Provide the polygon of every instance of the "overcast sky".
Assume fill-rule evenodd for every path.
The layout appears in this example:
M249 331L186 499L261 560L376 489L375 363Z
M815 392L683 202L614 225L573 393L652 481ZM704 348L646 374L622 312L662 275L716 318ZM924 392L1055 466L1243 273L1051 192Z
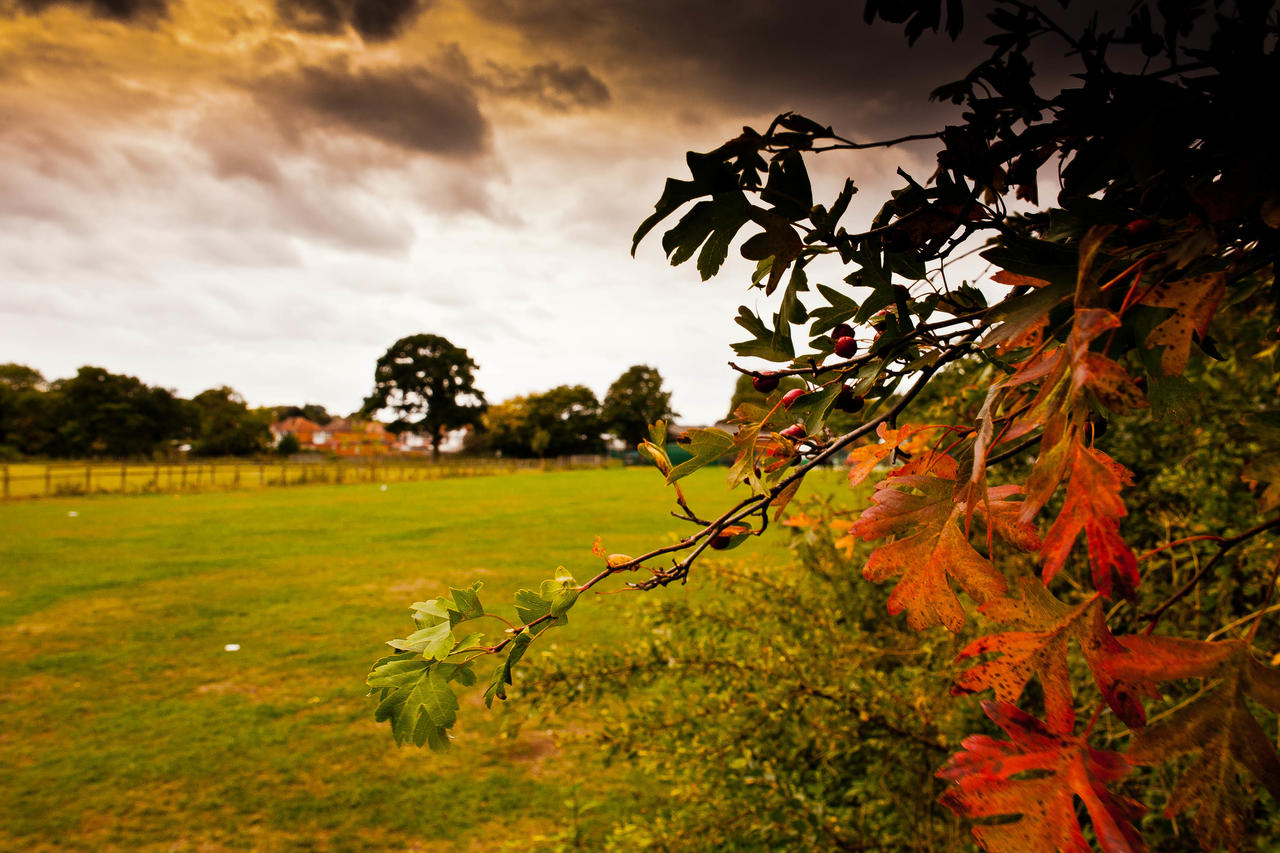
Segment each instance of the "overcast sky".
M665 176L682 176L684 151L710 149L750 124L762 130L779 110L797 109L860 140L936 128L941 115L926 93L971 66L979 32L957 46L935 37L909 51L898 29L861 23L862 2L519 0L0 0L0 360L27 364L56 379L90 363L189 395L228 384L254 405L317 402L346 414L371 390L374 361L398 337L423 332L445 335L480 363L479 384L491 402L561 384L587 384L600 395L630 364L647 363L660 369L687 424L723 416L733 386L729 343L744 336L732 321L737 304L764 305L741 260L705 285L691 265L669 268L655 234L630 258L630 236L660 194ZM851 173L865 206L882 198L899 163L927 178L931 149L848 156L816 167L822 187Z

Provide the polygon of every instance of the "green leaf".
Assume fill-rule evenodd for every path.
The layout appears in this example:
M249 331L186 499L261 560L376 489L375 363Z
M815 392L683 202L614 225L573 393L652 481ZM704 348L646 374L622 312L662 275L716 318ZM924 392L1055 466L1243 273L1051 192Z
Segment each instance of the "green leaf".
M795 358L793 346L788 336L782 342L784 346L780 349L774 347L775 331L764 324L748 307L740 306L739 314L735 321L753 335L755 339L731 344L734 351L741 356L759 358L774 362L789 362Z
M723 430L714 428L686 430L680 446L690 453L691 457L673 468L667 476L667 484L672 483L702 468L719 460L733 448L733 435Z
M494 698L506 700L507 696L505 686L513 683L512 678L513 667L524 654L531 642L530 636L525 632L512 639L507 657L494 671L483 698L487 708L491 707Z
M662 238L662 245L672 266L677 266L690 259L710 234L714 226L714 204L710 201L701 201L682 217L676 226L667 231Z
M366 682L369 687L374 689L385 688L397 688L406 684L411 684L421 677L432 664L419 654L409 652L386 657L376 662L368 675Z
M447 601L441 598L412 603L411 607L415 624L420 628L430 627L445 621L451 621Z
M749 219L750 205L740 191L716 201L712 220L713 228L699 255L697 267L703 281L708 280L718 272L726 259L731 242Z
M432 751L441 751L449 747L449 741L444 730L432 722L429 716L421 714L413 734L413 742L418 746L428 745Z
M528 624L540 617L550 613L550 605L548 600L543 598L539 593L528 589L521 589L515 593L515 607L521 623Z
M479 600L477 593L478 589L482 587L482 582L476 582L471 588L463 589L451 589L452 596L457 606L457 611L466 619L480 618L486 614Z
M405 639L390 640L387 644L402 651L419 652L427 659L443 659L452 650L454 643L450 623L444 622L415 632Z
M455 642L454 652L466 649L477 648L484 634L480 632L474 632Z
M1061 301L1069 297L1074 287L1074 282L1058 282L1018 296L1008 297L988 311L983 322L989 328L998 324L981 342L982 348L989 348L1005 341L1017 339Z
M762 201L773 206L774 211L786 218L794 221L807 218L813 205L812 190L803 155L796 151L786 151L774 159L769 166L768 179L761 195Z
M418 700L434 724L443 729L451 728L456 721L456 713L459 707L456 697L446 681L437 670L419 681L417 690L409 697L409 701Z
M664 190L651 215L641 223L634 235L631 253L634 256L639 243L657 223L661 221L684 204L709 192L707 185L694 181L685 181L668 178L664 186Z
M565 588L559 590L552 596L550 604L550 612L553 616L558 617L563 616L575 604L579 597L580 591L576 588Z
M803 419L806 433L811 435L817 433L821 429L832 406L842 390L843 385L842 381L834 381L825 386L820 393L805 395L792 408L792 415Z
M1066 283L1074 287L1077 279L1079 255L1075 249L1045 241L1003 234L1000 245L981 252L980 256L996 266L1014 273L1047 280L1054 283Z

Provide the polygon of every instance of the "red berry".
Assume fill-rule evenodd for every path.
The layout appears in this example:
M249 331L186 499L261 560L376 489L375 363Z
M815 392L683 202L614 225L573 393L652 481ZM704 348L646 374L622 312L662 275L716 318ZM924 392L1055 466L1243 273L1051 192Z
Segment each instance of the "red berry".
M1139 243L1152 241L1158 234L1160 226L1149 218L1138 218L1128 223L1124 228L1125 233L1129 240Z
M795 440L803 438L806 434L804 427L800 424L793 424L781 430L779 434L785 437Z
M774 373L765 373L753 376L752 381L752 385L755 390L762 393L767 393L771 392L777 388L779 383L779 379Z
M712 537L709 542L709 547L716 550L725 550L731 543L732 537L724 533L719 533Z
M837 356L844 358L849 358L855 355L858 350L858 344L855 338L851 336L844 336L835 339L834 344L834 350Z
M851 414L859 411L865 406L865 397L854 394L852 386L848 385L844 385L834 404L837 409Z
M794 405L796 401L803 397L806 393L805 389L797 388L789 391L784 394L782 401L784 408L789 409Z
M831 334L832 340L837 340L843 337L853 337L855 334L855 329L850 325L846 323L839 323L833 330Z

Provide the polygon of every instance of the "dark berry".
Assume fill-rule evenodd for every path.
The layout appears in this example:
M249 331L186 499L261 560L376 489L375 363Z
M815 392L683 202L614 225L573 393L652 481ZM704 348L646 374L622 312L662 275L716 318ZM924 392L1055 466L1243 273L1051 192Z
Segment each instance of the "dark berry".
M846 323L839 323L832 331L831 336L832 340L837 340L843 337L853 337L855 334L855 329L850 325Z
M852 414L861 410L865 404L865 397L854 394L852 386L844 385L835 402L835 408L841 411Z
M779 378L771 372L753 376L752 381L752 385L755 390L762 393L770 393L778 387L779 382Z

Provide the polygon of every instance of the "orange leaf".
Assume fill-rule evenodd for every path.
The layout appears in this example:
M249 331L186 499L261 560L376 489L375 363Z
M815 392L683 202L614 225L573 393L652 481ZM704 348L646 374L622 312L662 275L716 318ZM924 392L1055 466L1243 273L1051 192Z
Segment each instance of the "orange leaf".
M1026 286L1034 288L1039 288L1047 286L1051 283L1046 280L1011 272L1011 271L1001 269L991 276L992 280L999 283L1011 286Z
M848 528L849 552L854 538L869 540L895 535L901 538L875 549L862 571L865 578L874 582L901 577L890 596L888 610L892 615L907 609L907 623L917 631L940 624L957 633L965 622L964 611L948 582L949 577L980 604L1005 592L1007 587L1004 577L971 546L957 522L963 518L965 505L954 502L955 479L923 474L890 477L878 484L870 507Z
M1225 293L1226 275L1220 271L1170 282L1160 282L1139 301L1145 305L1173 309L1173 314L1151 330L1146 339L1147 347L1166 347L1161 358L1161 368L1165 375L1177 375L1182 373L1189 357L1192 334L1203 338L1208 332L1211 321Z
M976 826L971 830L980 845L991 853L1029 853L1033 851L1065 851L1087 853L1091 850L1079 824L1074 798L1082 800L1102 850L1108 853L1134 853L1143 849L1143 842L1131 822L1145 811L1141 803L1113 794L1106 786L1124 777L1131 769L1123 754L1090 748L1084 739L1050 731L1038 720L1008 703L983 702L985 713L1011 737L1008 741L980 735L970 736L962 742L965 751L954 755L936 776L956 783L939 801L960 816L975 818L1018 816L1016 821Z
M1045 538L1043 552L1045 559L1043 578L1046 585L1063 566L1079 534L1083 531L1087 537L1094 587L1108 599L1116 592L1127 598L1132 598L1139 581L1136 557L1119 534L1119 520L1127 514L1119 495L1120 489L1132 482L1130 473L1103 452L1076 443L1071 445L1068 465L1070 478L1063 508Z
M907 425L897 428L890 428L882 422L877 428L877 436L881 439L879 444L867 444L856 447L848 454L849 470L848 475L850 486L857 486L871 474L880 461L888 457L914 434L920 428Z

